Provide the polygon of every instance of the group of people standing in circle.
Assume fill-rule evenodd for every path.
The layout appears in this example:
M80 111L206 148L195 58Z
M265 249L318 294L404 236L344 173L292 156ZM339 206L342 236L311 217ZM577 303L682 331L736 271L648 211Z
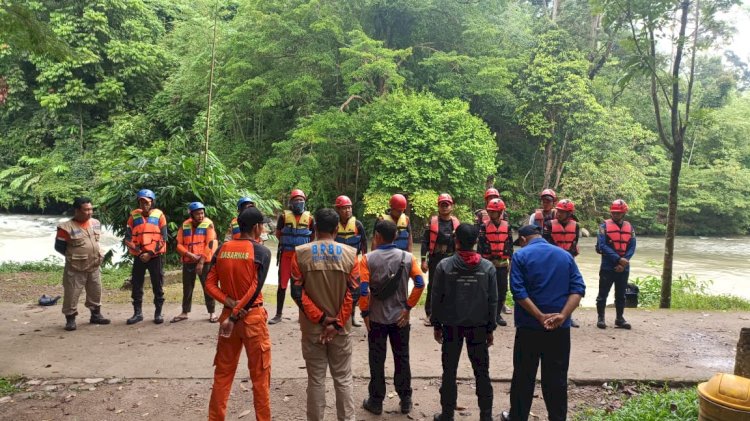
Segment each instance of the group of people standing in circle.
M307 419L323 420L325 412L325 376L329 368L333 378L338 419L354 419L351 364L352 328L360 325L354 310L357 306L367 330L370 382L363 409L381 415L384 403L386 342L390 341L395 365L394 384L400 399L399 410L406 415L413 407L409 358L410 314L426 288L424 325L433 327L435 340L441 344L443 372L440 393L442 410L434 420L452 420L456 405L456 371L464 341L474 370L481 420L492 419L493 392L489 376L489 347L493 345L495 327L509 324L502 315L514 313L516 331L510 411L501 413L504 420L528 419L538 364L542 364L542 388L551 420L565 419L567 411L567 371L570 352L570 327L577 325L571 317L586 289L575 261L580 230L575 218L575 205L569 199L558 200L554 190L546 189L540 195L541 205L517 231L515 241L505 204L496 188L485 191L485 206L470 223L461 223L453 213L454 201L449 193L439 194L436 213L426 223L419 256L415 254L412 226L406 212L408 199L399 193L391 197L388 211L377 219L369 244L363 224L352 215L352 200L340 195L331 208L320 209L313 214L306 209L306 193L293 189L287 206L276 223L278 278L275 316L269 320L261 291L271 264L271 253L260 238L269 221L250 198L241 198L225 242L221 246L204 205L196 201L188 205L189 218L182 223L177 235L177 249L183 264L183 311L171 320L172 324L188 319L196 277L201 280L210 321L220 323L209 419L223 419L242 347L246 348L257 419L270 419L271 344L268 326L282 321L287 288L299 308L302 353L308 374ZM110 323L101 313L99 271L98 222L91 217L91 199L76 198L74 219L59 226L55 248L67 258L64 278L66 330L74 330L78 297L85 288L92 323ZM166 220L149 189L137 192L138 208L130 213L124 242L134 259L132 275L133 315L126 324L141 323L145 271L149 270L154 296L154 323L163 324L163 257L167 247ZM636 247L633 226L623 219L628 210L626 202L617 198L610 207L611 218L600 224L596 249L602 256L597 304L598 328L606 328L605 307L610 288L615 285L616 327L630 329L623 315L629 263ZM515 309L505 306L509 280ZM216 317L216 301L223 307Z

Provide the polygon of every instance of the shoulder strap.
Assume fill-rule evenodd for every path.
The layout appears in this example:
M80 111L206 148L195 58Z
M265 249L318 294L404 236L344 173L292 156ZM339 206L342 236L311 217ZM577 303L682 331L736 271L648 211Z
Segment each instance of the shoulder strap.
M248 303L243 307L247 312L251 309L254 304L260 293L261 292L265 282L265 279L259 279L257 283L256 289ZM252 247L254 247L252 240L248 240ZM258 271L256 267L256 280L257 278ZM253 249L253 254L255 257L255 253ZM254 260L252 264L255 264Z

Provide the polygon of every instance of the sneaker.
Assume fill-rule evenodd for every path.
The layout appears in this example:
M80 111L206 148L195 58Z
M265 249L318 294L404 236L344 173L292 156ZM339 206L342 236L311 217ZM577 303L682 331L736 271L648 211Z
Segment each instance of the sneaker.
M373 402L370 398L366 398L363 402L362 407L367 411L376 415L381 415L383 410L382 406L382 402L381 404L377 404Z
M503 421L511 421L511 419L508 411L502 411L500 416L500 420Z
M580 328L580 326L576 320L572 318L571 319L571 327L576 328Z
M623 318L617 318L615 321L615 327L628 330L631 329L631 325Z
M282 316L278 314L275 316L270 320L268 322L269 325L273 325L278 323L282 321Z
M410 413L413 407L413 404L411 398L407 398L409 399L402 399L400 402L400 410L402 414L406 414Z
M504 304L503 305L503 313L508 314L512 314L512 312L511 308Z

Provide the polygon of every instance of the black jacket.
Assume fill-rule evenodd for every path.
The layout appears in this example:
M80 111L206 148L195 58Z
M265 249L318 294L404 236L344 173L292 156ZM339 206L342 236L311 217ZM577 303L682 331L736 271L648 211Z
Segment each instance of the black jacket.
M496 327L496 319L498 304L497 279L495 266L489 261L482 258L479 264L473 267L467 266L458 254L441 260L438 265L433 279L432 294L432 314L430 320L435 327L448 326L477 327L485 326L488 332L492 332Z

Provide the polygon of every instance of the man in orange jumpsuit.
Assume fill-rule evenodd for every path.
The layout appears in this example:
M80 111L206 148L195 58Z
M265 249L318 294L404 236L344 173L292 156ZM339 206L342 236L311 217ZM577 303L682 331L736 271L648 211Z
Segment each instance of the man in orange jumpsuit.
M263 307L262 287L265 281L271 259L270 249L253 240L259 236L263 229L264 217L258 209L253 207L243 210L238 219L240 230L240 238L231 240L223 244L214 256L211 268L206 281L206 289L211 296L225 306L220 317L221 326L214 363L215 367L214 381L209 406L209 420L225 420L227 404L242 348L246 350L249 372L253 387L253 397L256 419L260 421L271 420L270 398L271 344L267 323L268 314Z

